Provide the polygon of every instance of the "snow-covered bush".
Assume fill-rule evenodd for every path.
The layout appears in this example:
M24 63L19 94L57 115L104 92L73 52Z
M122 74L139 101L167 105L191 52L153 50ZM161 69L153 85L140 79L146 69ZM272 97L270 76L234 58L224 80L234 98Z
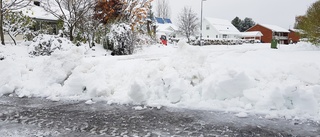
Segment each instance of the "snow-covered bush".
M110 50L113 50L112 55L127 55L132 54L134 50L135 40L136 39L135 36L134 36L130 26L124 23L119 23L121 24L115 24L111 26L110 33L107 34L107 37L113 46L114 47Z
M147 45L152 45L157 43L155 39L154 39L150 36L146 34L137 34L136 37L136 44L140 46Z
M33 39L33 41L30 45L29 54L36 56L49 56L56 50L67 50L71 48L71 46L74 46L74 44L69 40L65 38L62 38L58 36L54 35L45 35L41 34Z

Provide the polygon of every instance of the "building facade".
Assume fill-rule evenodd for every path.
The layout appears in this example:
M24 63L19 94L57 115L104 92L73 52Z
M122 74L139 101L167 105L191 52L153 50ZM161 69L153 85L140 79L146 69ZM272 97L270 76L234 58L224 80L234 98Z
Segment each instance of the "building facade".
M264 43L271 43L272 39L274 39L278 40L278 43L281 44L288 44L290 43L289 36L289 32L288 30L275 25L261 24L256 24L256 25L248 29L246 32L256 31L260 31L263 35L261 38L261 42Z
M203 38L206 39L238 39L241 37L241 33L240 32L230 21L221 19L213 18L209 18L207 17L203 19L202 32Z
M298 32L300 31L293 29L289 29L290 33L289 34L289 42L292 43L296 43L300 42L300 36Z

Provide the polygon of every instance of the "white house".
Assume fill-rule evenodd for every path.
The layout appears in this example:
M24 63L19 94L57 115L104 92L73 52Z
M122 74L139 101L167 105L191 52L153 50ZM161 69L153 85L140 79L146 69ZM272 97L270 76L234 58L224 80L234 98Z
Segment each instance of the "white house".
M58 33L57 26L56 26L59 19L49 12L44 9L40 4L41 4L40 1L35 0L30 5L18 10L12 11L15 12L22 12L22 14L29 17L37 22L35 26L34 27L36 28L30 28L35 31L41 30L46 27L51 26L52 29L51 32L47 32L51 34L56 34ZM13 43L13 42L10 36L6 33L4 34L5 42L8 43ZM24 35L22 34L20 34L16 36L15 39L17 42L20 42L24 40ZM51 7L54 8L58 8L56 7Z
M202 35L204 39L238 39L241 37L241 33L240 32L231 22L227 20L214 18L209 18L207 17L203 19L202 32L203 35Z
M156 28L156 33L157 37L161 38L159 37L162 35L166 35L167 37L169 36L173 36L177 35L178 27L174 25L170 19L162 18L157 18L157 17L154 19Z

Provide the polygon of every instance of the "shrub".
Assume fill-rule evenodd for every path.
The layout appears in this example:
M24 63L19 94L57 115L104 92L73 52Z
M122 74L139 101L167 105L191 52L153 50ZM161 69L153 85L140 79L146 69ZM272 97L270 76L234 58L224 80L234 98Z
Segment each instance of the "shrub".
M56 50L66 50L70 49L71 46L74 46L74 44L69 40L65 38L62 38L58 36L54 35L46 35L40 34L40 35L34 38L32 43L28 46L30 46L30 49L29 54L36 56L49 56Z
M121 24L115 24L111 26L110 33L107 34L107 37L110 43L113 44L112 50L113 49L112 55L127 55L132 54L134 50L135 40L136 39L135 36L132 31L130 26L124 23L119 23Z

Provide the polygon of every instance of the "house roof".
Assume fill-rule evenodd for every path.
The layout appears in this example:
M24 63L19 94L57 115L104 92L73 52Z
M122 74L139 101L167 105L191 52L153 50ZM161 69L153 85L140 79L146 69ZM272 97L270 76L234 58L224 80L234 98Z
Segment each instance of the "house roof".
M264 35L259 31L250 31L248 32L242 32L241 35L243 37L260 37Z
M298 32L302 32L302 30L300 29L289 29L289 31Z
M269 29L275 32L290 32L288 30L281 27L275 25L265 24L260 24L260 25Z
M209 18L207 17L203 19L207 20L220 34L234 34L239 35L240 33L240 32L235 26L231 24L231 22L227 20L214 18Z
M166 22L162 19L164 18L161 18L155 17L155 21L160 24L164 24Z
M55 21L59 19L50 13L44 10L45 9L39 6L32 5L32 6L27 7L22 9L22 13L27 16L29 16L31 18L43 20L55 20Z
M171 19L164 18L164 21L167 23L172 23Z
M155 20L157 24L172 24L172 23L171 19L166 18L162 18L156 17L153 19Z
M56 21L60 19L58 18L48 11L45 10L45 7L50 8L50 10L54 11L56 14L60 15L64 14L61 11L61 10L57 4L56 1L52 0L45 1L41 1L37 0L39 1L34 1L34 3L32 3L28 6L21 9L18 11L22 11L23 14L30 17L31 18L41 20L52 21ZM69 14L69 11L65 9L63 9L63 12L68 15ZM40 6L38 5L35 4L40 4ZM66 16L68 17L70 16Z
M155 17L153 20L157 23L155 23L157 27L157 32L168 33L173 33L178 30L178 27L171 23L173 22L171 20L167 18L163 18Z
M178 29L175 25L171 24L159 24L155 25L157 26L157 31L160 32L168 33L172 33L178 30Z

